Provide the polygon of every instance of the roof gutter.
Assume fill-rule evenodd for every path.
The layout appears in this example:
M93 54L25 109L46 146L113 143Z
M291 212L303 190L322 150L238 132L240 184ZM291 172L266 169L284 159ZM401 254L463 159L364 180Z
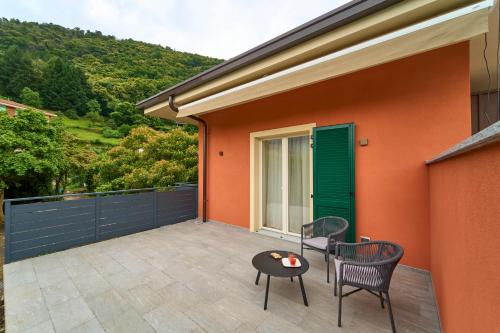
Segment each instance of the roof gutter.
M203 164L202 169L203 174L202 197L202 221L205 222L207 221L206 209L207 195L207 152L208 130L208 125L206 121L199 117L191 115L187 117L194 120L203 125L203 153L202 151L203 159ZM169 108L170 106L171 110L177 113L180 111L174 103L174 95L170 95L168 98Z

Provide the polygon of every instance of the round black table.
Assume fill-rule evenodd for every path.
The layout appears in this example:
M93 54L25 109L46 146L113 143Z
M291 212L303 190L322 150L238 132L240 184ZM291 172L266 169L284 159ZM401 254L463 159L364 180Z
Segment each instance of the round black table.
M274 259L269 253L275 252L280 254L284 258L288 257L288 251L283 251L274 250L258 253L252 260L252 264L258 271L255 284L258 285L261 273L267 274L267 280L265 296L264 310L268 309L267 308L270 280L270 276L279 277L290 278L293 283L293 277L298 276L303 299L305 306L308 306L308 303L302 278L302 274L306 273L309 268L309 263L305 258L297 254L294 254L301 263L301 267L294 268L290 267L284 267L282 264L281 259Z

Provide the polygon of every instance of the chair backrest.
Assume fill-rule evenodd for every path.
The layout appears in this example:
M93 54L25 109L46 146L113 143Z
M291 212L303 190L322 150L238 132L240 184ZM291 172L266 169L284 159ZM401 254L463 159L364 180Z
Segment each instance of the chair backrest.
M320 237L318 236L326 237L332 233L337 235L339 237L335 237L336 241L345 241L345 235L349 226L349 224L347 220L341 217L333 216L327 216L316 219L313 223L313 237Z
M368 267L372 267L378 272L377 277L377 281L379 281L378 290L386 291L389 287L393 272L404 253L403 248L399 245L391 242L383 241L372 241L364 243L354 243L356 244L343 243L337 244L336 252L336 256L342 258L342 260L347 261L362 263ZM353 270L352 274L356 274L356 268L346 268ZM365 288L359 280L357 286Z
M400 260L404 253L403 248L399 245L391 242L383 241L371 241L369 242L356 244L356 246L352 248L353 252L344 254L347 260L353 260L358 262L378 264L385 264L396 263Z

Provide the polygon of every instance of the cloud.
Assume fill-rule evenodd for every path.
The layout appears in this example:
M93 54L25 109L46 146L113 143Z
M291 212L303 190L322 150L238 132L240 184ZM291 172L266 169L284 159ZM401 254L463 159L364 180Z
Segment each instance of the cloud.
M202 54L226 59L234 56L347 2L349 0L251 0L125 0L15 0L0 0L1 16L39 22L50 22L72 28L77 27L86 30L98 30L105 34L110 34L120 38L128 38L171 47L178 50Z

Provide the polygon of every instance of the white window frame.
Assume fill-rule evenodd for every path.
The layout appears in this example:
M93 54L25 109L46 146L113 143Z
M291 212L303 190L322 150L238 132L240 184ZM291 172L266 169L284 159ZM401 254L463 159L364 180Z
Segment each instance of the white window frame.
M250 134L250 141L251 145L250 150L250 210L250 231L267 230L293 236L300 236L300 234L289 232L288 209L288 138L293 137L308 136L311 144L312 129L317 125L315 123L256 132ZM282 161L287 163L282 163L282 173L283 199L282 206L283 212L282 217L284 222L281 230L265 227L263 226L262 187L262 163L263 141L278 138L282 139ZM313 182L312 175L312 148L309 151L309 173L310 193L312 193ZM313 203L311 198L309 204L309 213L311 222L313 217Z

